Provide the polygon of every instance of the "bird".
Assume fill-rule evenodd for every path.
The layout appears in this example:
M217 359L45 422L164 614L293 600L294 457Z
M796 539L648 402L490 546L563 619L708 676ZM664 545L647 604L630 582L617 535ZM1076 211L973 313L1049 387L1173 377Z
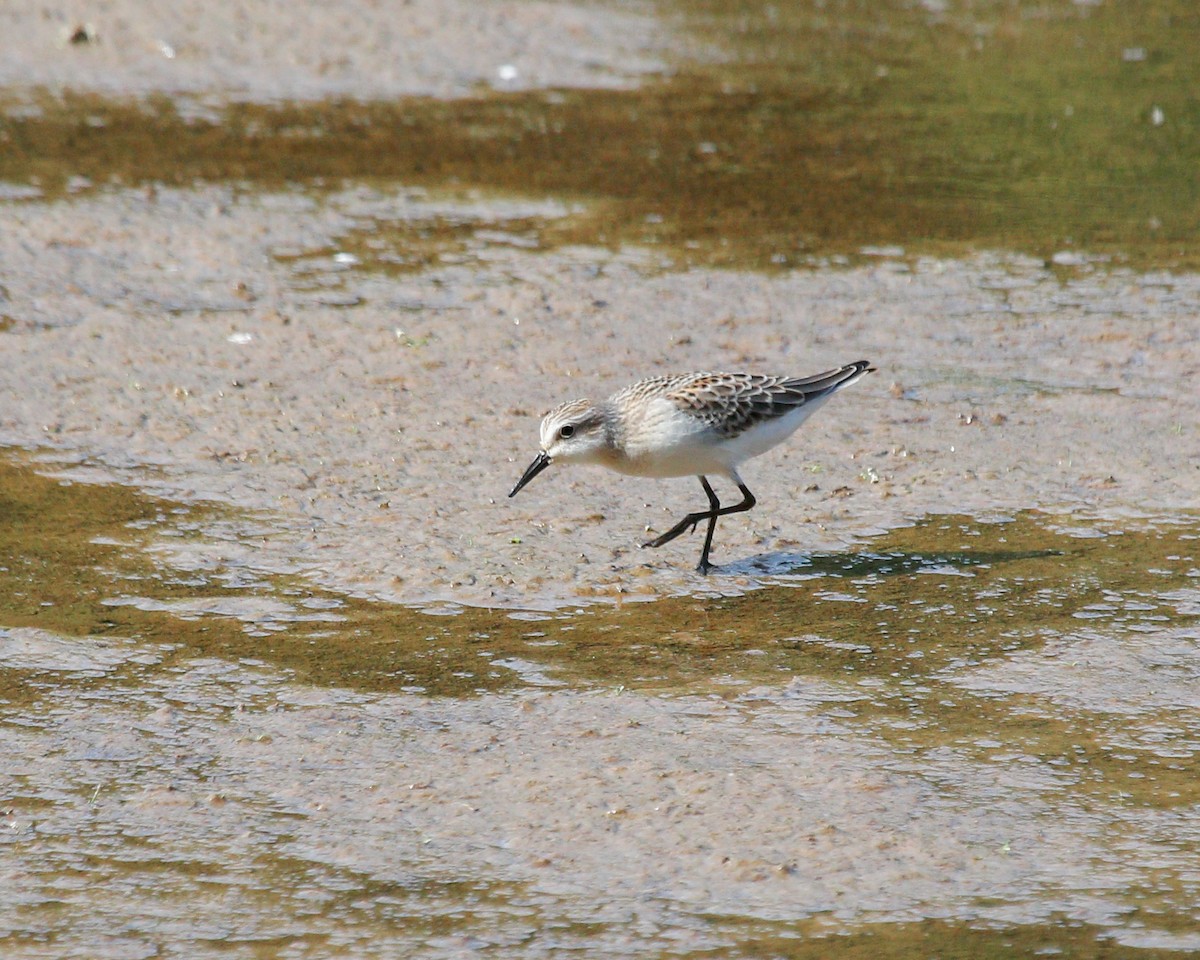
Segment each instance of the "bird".
M785 440L834 393L876 369L862 359L816 375L801 378L748 373L700 372L650 377L631 384L599 402L582 399L570 400L551 409L540 422L540 451L508 495L510 499L553 463L601 465L627 475L661 478L697 476L709 503L708 509L689 513L669 530L641 546L657 549L707 521L707 529L697 569L702 575L711 572L710 552L717 518L750 510L758 502L737 471L743 461L763 454ZM741 502L723 507L707 477L716 475L733 481L742 494Z

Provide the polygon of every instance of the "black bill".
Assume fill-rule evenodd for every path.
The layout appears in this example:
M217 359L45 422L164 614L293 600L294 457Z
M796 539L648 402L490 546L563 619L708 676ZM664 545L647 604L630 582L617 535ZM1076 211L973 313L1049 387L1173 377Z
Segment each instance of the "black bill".
M551 464L551 459L543 450L526 470L520 479L516 484L508 496L513 497L527 484L547 467Z

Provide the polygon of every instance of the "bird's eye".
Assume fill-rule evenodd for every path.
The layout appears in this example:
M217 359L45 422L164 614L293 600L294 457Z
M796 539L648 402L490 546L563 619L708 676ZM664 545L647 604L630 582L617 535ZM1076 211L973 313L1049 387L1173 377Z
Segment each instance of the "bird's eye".
M571 424L567 424L560 427L559 434L560 438L564 439L568 439L574 435L575 431L575 426Z

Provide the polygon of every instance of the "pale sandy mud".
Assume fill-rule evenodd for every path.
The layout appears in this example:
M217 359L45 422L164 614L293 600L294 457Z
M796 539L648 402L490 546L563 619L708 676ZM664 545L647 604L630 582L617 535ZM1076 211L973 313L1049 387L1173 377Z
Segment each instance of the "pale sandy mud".
M193 190L120 191L50 204L24 203L6 206L0 256L6 266L2 312L10 318L0 379L0 439L9 444L58 446L174 496L210 498L270 513L274 535L227 546L236 562L303 571L324 583L389 599L548 608L588 597L741 589L817 550L834 548L931 512L1050 510L1085 514L1159 513L1195 507L1200 483L1200 279L1096 269L1065 276L1025 257L983 256L964 262L926 260L768 276L737 272L662 272L651 255L579 249L534 256L485 230L509 217L566 215L547 202L451 204L411 195L350 191L322 202L297 193L250 196L212 186ZM761 502L755 512L721 521L714 554L726 575L705 579L695 574L696 537L647 552L638 543L703 501L695 481L654 481L553 468L510 501L505 495L537 450L537 417L562 398L601 394L652 373L715 368L812 373L862 356L879 371L837 397L783 447L747 465L743 475ZM447 215L481 220L483 237L465 261L406 276L363 270L337 253L339 235L379 222Z
M391 97L418 94L458 97L482 85L505 89L551 86L603 87L629 84L642 74L664 70L664 55L677 38L660 26L644 7L631 4L573 4L535 0L479 3L468 0L406 0L396 3L366 0L241 2L234 0L187 4L150 0L65 1L6 4L0 8L0 86L94 91L119 96L165 94L206 103L247 100Z

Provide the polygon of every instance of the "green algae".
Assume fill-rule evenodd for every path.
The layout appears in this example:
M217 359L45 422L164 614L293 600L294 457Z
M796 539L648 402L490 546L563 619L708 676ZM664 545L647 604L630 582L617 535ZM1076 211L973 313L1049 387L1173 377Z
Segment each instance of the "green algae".
M25 464L0 464L0 626L40 628L68 636L119 637L153 647L156 658L126 661L103 675L41 676L28 669L0 668L0 699L27 709L43 685L141 683L148 676L198 657L270 664L302 683L367 691L462 696L542 684L626 687L666 693L709 693L752 702L759 686L775 697L790 684L812 684L821 709L842 724L858 725L908 755L948 747L982 760L1017 750L1045 759L1083 795L1170 807L1200 802L1194 750L1200 728L1180 712L1147 703L1130 716L1064 705L1036 687L995 690L963 686L976 670L1061 643L1063 651L1045 660L1047 672L1066 670L1072 646L1100 632L1133 642L1146 631L1195 631L1200 616L1178 597L1200 581L1200 546L1196 523L1091 524L1074 531L1051 517L1025 515L1002 522L938 516L879 538L857 551L796 557L783 581L738 597L678 597L515 620L507 611L469 608L447 617L317 590L286 577L240 575L241 587L219 570L202 575L163 569L146 549L166 535L201 537L218 508L170 504L119 486L55 482ZM231 615L222 602L249 596L270 601L261 613ZM1180 744L1181 753L1164 752L1164 742Z
M220 515L216 508L162 502L121 486L57 482L22 464L0 464L1 553L5 583L0 621L10 626L35 626L76 636L110 634L186 642L198 653L271 659L308 682L382 690L429 683L424 692L441 694L503 688L516 682L508 672L482 669L479 661L518 656L534 659L586 682L681 689L723 675L765 679L806 673L846 680L866 676L927 681L949 666L993 660L1080 628L1076 612L1116 593L1151 600L1181 585L1195 585L1193 532L1175 523L1140 534L1074 538L1029 517L996 524L962 518L934 518L894 532L861 552L797 557L790 584L731 598L663 598L652 604L601 605L532 620L511 618L506 611L466 608L449 618L332 594L282 578L262 578L252 587L229 587L220 574L183 575L159 568L144 550L163 530L187 528L197 537L205 515ZM250 591L325 611L319 616L263 614L287 629L263 637L242 619L215 614L193 617L191 603L244 596ZM1126 624L1191 621L1160 601L1111 619ZM465 683L446 685L436 674L469 673ZM750 647L767 656L744 657Z
M1141 5L983 1L953 12L900 2L680 3L663 5L684 27L727 53L717 64L690 63L630 90L484 91L470 98L227 105L212 119L184 115L165 97L131 104L70 92L0 120L0 180L38 185L48 199L93 186L231 182L256 190L301 186L321 192L351 184L421 186L448 196L471 189L580 206L581 212L533 225L535 246L546 250L565 244L648 245L673 267L703 264L769 269L858 258L872 249L893 255L962 254L981 249L1018 250L1044 257L1068 250L1143 266L1195 268L1200 234L1200 67L1192 53L1200 37L1200 15L1185 0L1155 0ZM378 244L366 263L402 272L434 255L403 231Z
M712 957L778 958L782 960L822 960L831 956L843 960L910 960L935 956L939 960L1014 960L1036 956L1052 956L1078 960L1116 960L1121 959L1170 960L1179 956L1179 950L1130 947L1112 940L1110 929L1065 919L1058 923L1033 923L1007 926L933 920L906 923L878 923L863 925L853 931L832 935L820 932L816 923L796 924L789 930L781 924L748 938L729 951L713 952Z
M722 696L748 713L796 694L836 729L886 745L893 768L936 781L947 752L984 770L1037 769L1039 775L1019 788L1070 811L1106 816L1119 809L1189 810L1200 801L1196 763L1200 729L1195 713L1135 695L1120 713L1074 704L1039 689L963 685L975 672L1062 646L1039 670L1069 672L1073 640L1101 634L1129 644L1173 630L1183 640L1200 632L1200 525L1195 518L1117 523L1034 514L998 519L934 516L844 553L794 556L768 585L738 597L672 598L514 620L506 611L467 609L449 617L351 598L264 573L172 569L155 558L164 538L204 538L207 529L236 519L225 507L171 503L124 487L44 477L49 465L12 453L0 462L0 631L33 626L62 637L97 638L142 652L98 669L0 664L0 726L48 722L66 690L90 701L135 697L195 662L218 658L251 671L265 668L300 683L363 692L403 691L453 697L555 682L577 688L631 687L656 695ZM948 921L841 926L826 916L785 924L698 914L728 947L699 952L697 956L972 956L1017 957L1048 948L1073 957L1166 956L1165 951L1113 945L1108 929L1068 921L997 926ZM511 885L388 883L320 876L309 884L350 893L326 907L344 918L375 904L361 924L411 922L430 936L470 935L521 903L521 917L537 917L538 892ZM1191 932L1189 880L1166 868L1127 892L1123 923L1169 934ZM87 873L119 883L132 870L219 884L221 872L204 860L139 861L124 854L108 863L91 855ZM324 870L264 849L253 868L265 878ZM557 927L565 942L585 943L606 931L585 923ZM18 785L7 800L30 817L53 808L23 796ZM223 614L222 600L262 600L260 614ZM285 955L288 942L254 938L260 956ZM261 909L270 915L293 908L264 892ZM271 686L263 685L249 709L271 708ZM15 949L37 942L17 932L6 943ZM209 711L238 710L233 701L207 703ZM280 809L275 829L286 835L288 811ZM1108 841L1121 849L1119 818Z

